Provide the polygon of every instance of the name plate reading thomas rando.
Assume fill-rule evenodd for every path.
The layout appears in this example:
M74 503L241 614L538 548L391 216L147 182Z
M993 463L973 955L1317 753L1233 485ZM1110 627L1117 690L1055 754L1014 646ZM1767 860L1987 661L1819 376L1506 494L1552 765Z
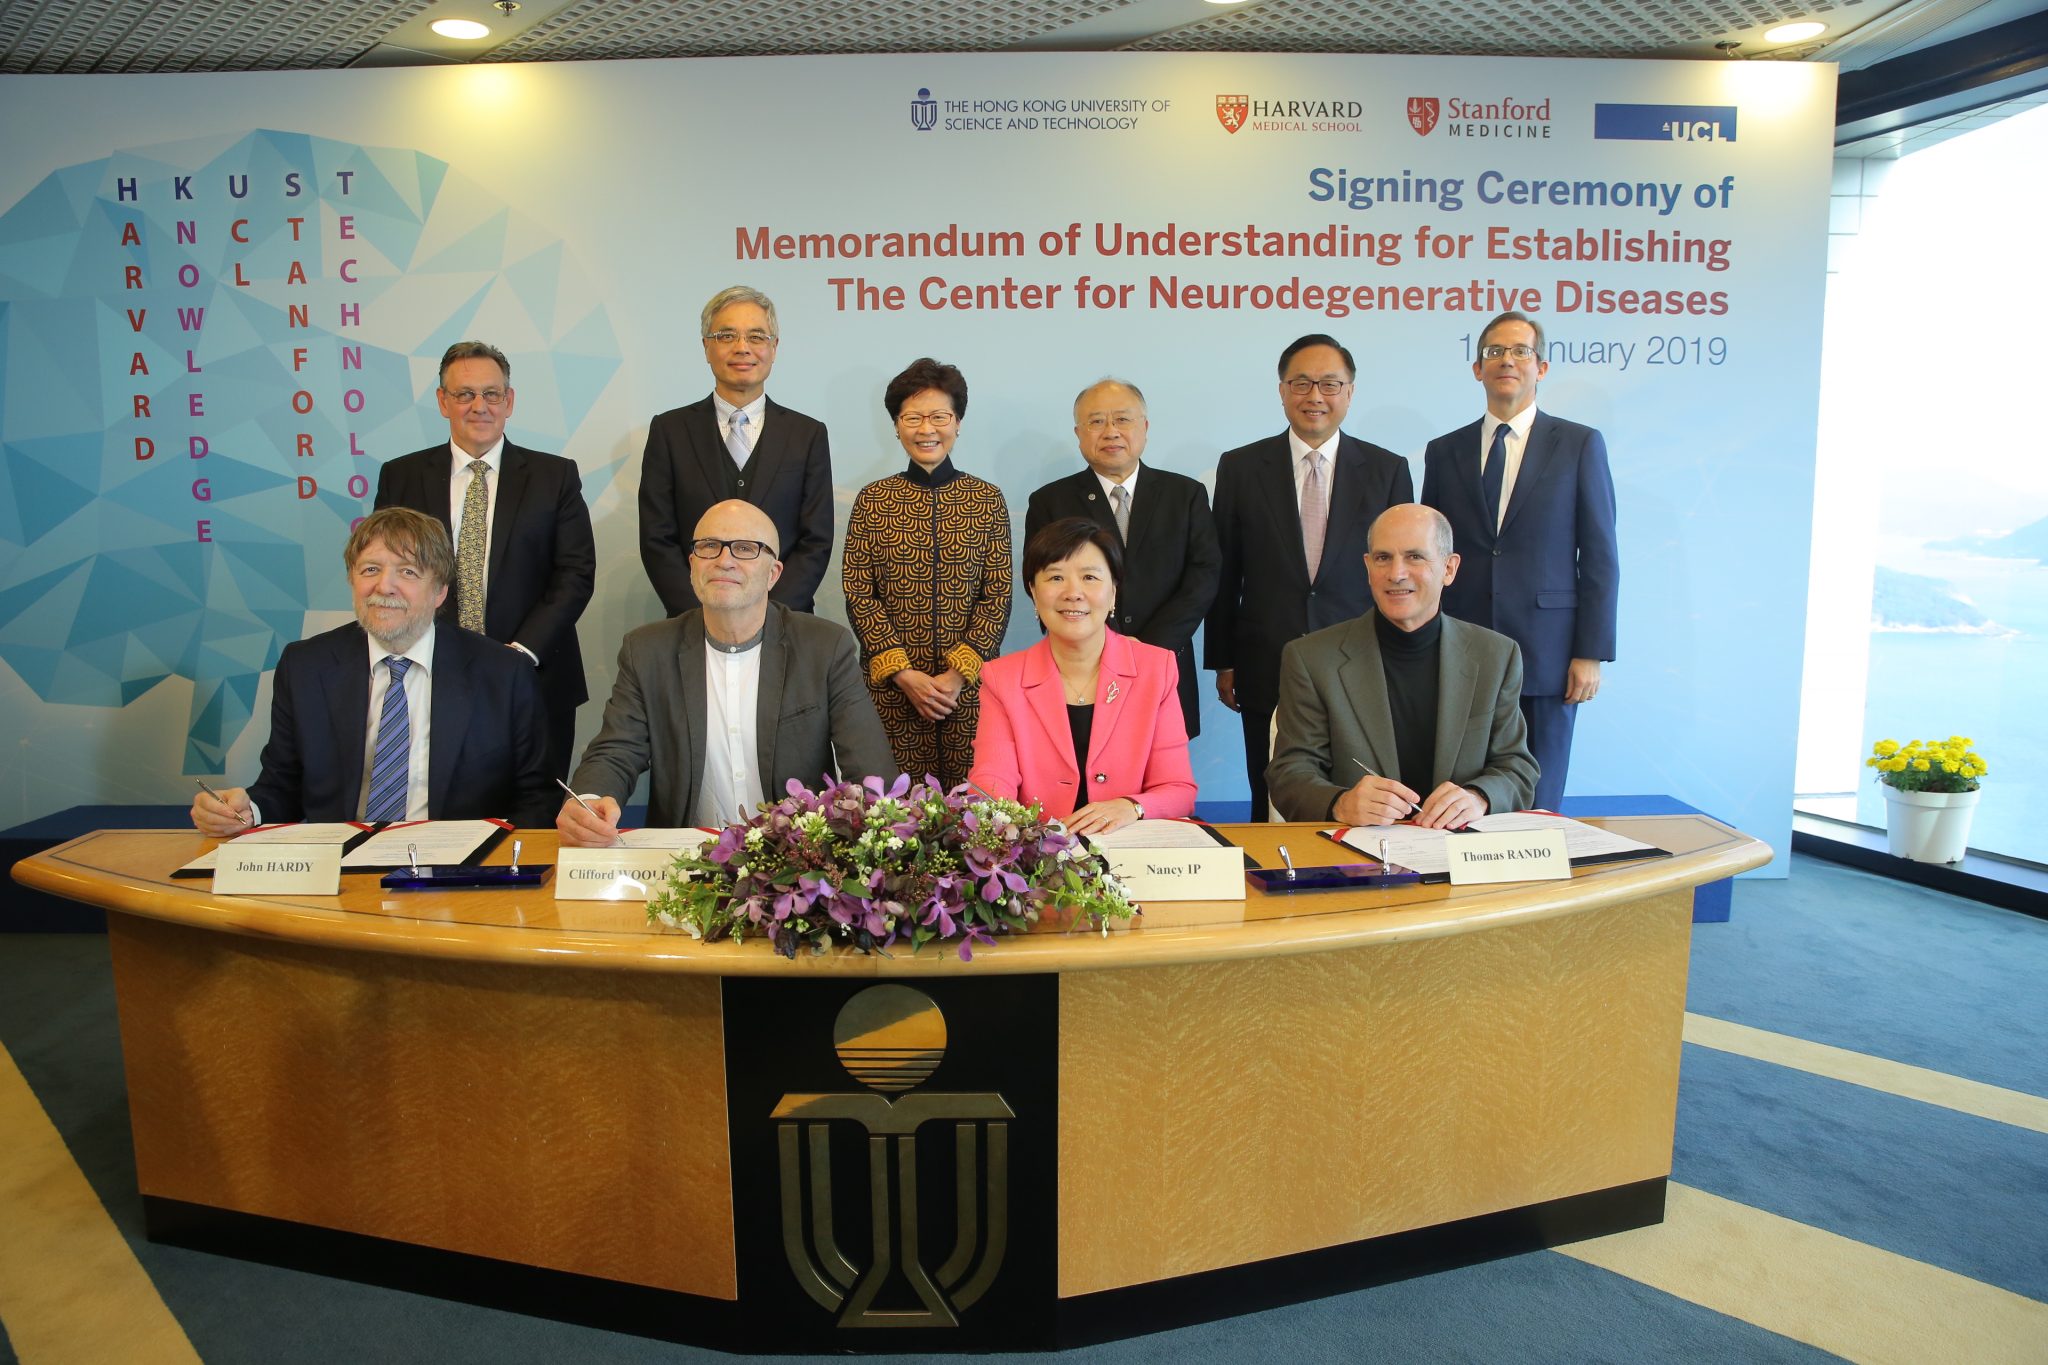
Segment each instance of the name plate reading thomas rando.
M558 851L554 882L556 900L646 901L659 894L668 877L678 851L674 848L563 848Z
M1206 827L1193 821L1145 820L1106 835L1087 837L1135 902L1244 900L1246 896L1244 851L1222 842Z
M217 895L284 894L331 896L339 894L342 850L339 844L229 843L218 849L212 887Z
M1564 831L1557 829L1445 835L1444 842L1451 885L1466 885L1541 880L1567 879L1572 875Z

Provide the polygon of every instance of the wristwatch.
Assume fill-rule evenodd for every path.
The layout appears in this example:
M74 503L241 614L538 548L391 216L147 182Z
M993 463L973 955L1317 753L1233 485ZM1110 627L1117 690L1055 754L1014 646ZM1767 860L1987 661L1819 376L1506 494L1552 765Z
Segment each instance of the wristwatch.
M1146 818L1144 807L1140 801L1134 797L1126 797L1125 799L1134 807L1138 819L1142 820Z

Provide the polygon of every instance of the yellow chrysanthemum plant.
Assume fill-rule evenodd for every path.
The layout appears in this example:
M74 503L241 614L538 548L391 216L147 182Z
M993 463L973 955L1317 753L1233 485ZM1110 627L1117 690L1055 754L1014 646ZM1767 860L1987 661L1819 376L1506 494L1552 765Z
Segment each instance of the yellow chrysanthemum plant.
M1876 769L1879 781L1898 790L1940 793L1957 793L1977 790L1988 769L1983 758L1972 748L1973 742L1969 737L1951 736L1945 740L1912 740L1903 745L1891 739L1877 740L1865 766Z

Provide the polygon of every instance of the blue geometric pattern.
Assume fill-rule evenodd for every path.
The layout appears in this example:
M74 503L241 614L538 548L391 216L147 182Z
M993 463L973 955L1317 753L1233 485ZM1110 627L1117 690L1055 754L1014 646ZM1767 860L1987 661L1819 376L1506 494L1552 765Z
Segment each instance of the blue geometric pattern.
M160 144L53 171L0 218L0 655L44 701L119 708L173 675L195 685L182 760L186 774L222 773L227 750L250 722L261 676L305 629L307 612L348 609L339 552L354 520L369 512L380 461L447 437L433 399L439 355L452 340L482 336L509 353L519 394L515 439L563 451L621 365L617 336L563 244L444 162L408 149L367 147L296 133L259 129L238 137Z

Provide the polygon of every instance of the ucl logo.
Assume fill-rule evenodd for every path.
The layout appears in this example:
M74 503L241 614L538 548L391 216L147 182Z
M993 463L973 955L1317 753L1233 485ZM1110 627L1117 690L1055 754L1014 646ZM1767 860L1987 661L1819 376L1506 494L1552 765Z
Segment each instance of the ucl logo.
M920 131L930 131L936 126L938 115L938 102L932 97L929 88L920 88L916 96L910 103L910 115L913 126Z
M789 1267L807 1294L822 1307L837 1314L839 1328L950 1327L994 1284L1008 1247L1008 1135L1014 1112L998 1093L909 1093L929 1078L945 1055L946 1024L936 1004L920 991L894 984L871 987L848 1000L834 1023L834 1044L841 1063L866 1092L784 1095L771 1112L777 1128L783 1246ZM836 1175L830 1147L834 1124L855 1124L866 1133L866 1198L873 1220L867 1262L863 1268L836 1241L830 1216ZM922 1127L951 1123L935 1137L954 1159L955 1244L937 1269L926 1267L918 1237L918 1133Z
M1216 117L1227 133L1234 134L1244 125L1248 111L1249 99L1247 95L1226 95L1218 94L1215 100Z
M1436 97L1411 97L1407 99L1407 119L1410 126L1418 135L1427 136L1438 123L1440 115L1440 100Z

